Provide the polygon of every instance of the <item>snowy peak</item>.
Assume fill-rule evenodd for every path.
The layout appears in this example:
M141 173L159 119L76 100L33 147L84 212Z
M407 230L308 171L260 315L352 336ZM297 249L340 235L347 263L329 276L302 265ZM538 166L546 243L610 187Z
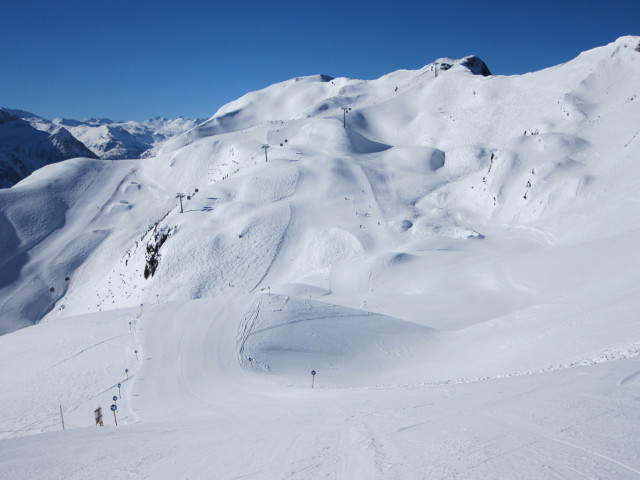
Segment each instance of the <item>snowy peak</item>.
M21 110L0 108L0 125L5 124L4 142L0 147L0 188L10 187L27 176L34 170L50 163L76 157L111 159L139 158L144 155L152 157L155 153L154 148L173 136L189 130L201 123L201 119L194 120L181 117L176 119L156 118L142 122L117 122L104 118L91 118L80 121L71 119L57 118L51 121L33 113Z
M385 75L375 80L360 80L341 77L335 78L324 74L293 78L247 94L223 106L208 120L185 135L177 137L163 146L161 151L168 152L180 148L201 138L248 129L267 123L316 117L341 119L344 108L359 108L394 97L419 83L429 82L432 78L424 74L429 72L442 73L469 73L480 76L490 76L491 72L485 63L477 56L469 56L458 60L443 58L416 71L402 70Z
M621 52L631 52L640 53L640 36L629 36L620 37L610 44L606 46L601 48L613 50L613 52L609 55L612 57Z
M151 145L140 138L131 134L128 130L121 125L115 124L89 124L83 123L74 127L69 126L70 131L101 159L112 159L139 158L141 154L151 148Z
M93 125L107 125L115 123L119 123L107 118L98 118L92 117L90 118L86 118L82 120L82 123Z
M61 153L65 159L80 157L95 158L95 156L88 152L86 148L82 148L82 144L65 128L57 128L51 133L50 138L52 143Z
M156 118L142 122L129 121L125 122L117 122L104 118L92 118L79 121L64 119L54 119L52 123L65 126L77 138L81 141L101 159L117 159L138 158L171 137L194 128L201 121L197 119L193 120L180 117L176 119Z
M452 69L461 71L469 72L475 75L490 76L491 72L485 62L475 55L471 55L458 60L445 57L437 59L437 60L419 70L420 72L429 71L434 72L435 75Z
M640 36L628 36L626 37L622 37L612 44L609 45L611 51L609 54L609 61L615 64L624 64L628 66L634 66L631 68L640 68Z
M77 157L98 158L66 129L59 126L48 125L40 129L33 126L34 122L42 126L40 117L30 114L30 121L20 118L9 110L0 109L0 188L10 187L36 170L46 165L68 159Z
M613 68L626 68L637 69L640 62L640 36L624 36L604 46L594 48L590 50L582 52L575 58L557 66L551 67L540 72L534 72L531 74L542 74L547 71L564 70L572 73L581 70L586 77L590 73Z
M143 153L152 149L171 137L189 130L202 123L203 119L189 119L182 117L171 119L158 117L141 122L130 121L122 122L117 122L107 118L86 118L82 120L78 120L63 118L55 118L51 121L33 113L20 110L3 109L27 121L36 129L50 132L55 131L61 127L66 129L77 139L84 143L98 158L111 159L139 158Z

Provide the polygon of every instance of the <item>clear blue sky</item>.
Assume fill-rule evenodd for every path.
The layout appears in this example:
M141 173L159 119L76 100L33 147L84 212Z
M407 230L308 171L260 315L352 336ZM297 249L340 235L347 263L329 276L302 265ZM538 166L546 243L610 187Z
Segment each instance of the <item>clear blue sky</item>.
M494 74L508 75L537 70L569 60L584 50L609 43L624 35L640 35L640 0L544 0L526 1L478 0L438 1L320 0L316 1L240 0L211 1L173 0L108 0L33 0L4 3L0 15L3 46L0 50L0 106L28 110L46 117L80 118L98 116L121 120L141 120L154 116L209 117L224 104L243 94L292 77L320 73L336 76L371 79L398 69L417 69L440 57L459 58L473 53L483 58Z

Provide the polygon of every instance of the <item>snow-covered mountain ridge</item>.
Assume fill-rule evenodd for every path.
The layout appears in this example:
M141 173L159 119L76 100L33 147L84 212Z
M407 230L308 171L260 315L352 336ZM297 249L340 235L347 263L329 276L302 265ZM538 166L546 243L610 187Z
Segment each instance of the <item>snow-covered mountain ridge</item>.
M371 81L315 76L295 78L248 94L224 106L202 124L161 144L150 158L112 162L78 158L47 166L0 194L0 360L13 368L2 374L7 437L20 436L19 429L45 431L54 416L37 412L41 404L64 404L68 422L80 427L95 407L119 394L118 411L125 430L107 429L100 441L132 447L135 434L144 433L151 443L118 457L118 466L134 476L207 478L213 470L222 478L569 478L636 478L640 468L634 447L639 439L637 399L640 394L639 254L640 170L640 37L628 36L553 68L518 76L494 76L478 58L441 59L415 71L401 70ZM60 441L59 451L71 453L95 435L85 431L8 442L0 463L29 478L41 477L54 453L20 467L13 458L25 458L30 446ZM99 455L82 451L77 477L99 478L92 469Z
M171 119L157 117L140 122L131 121L123 122L116 122L106 119L86 119L80 122L58 118L52 120L54 124L63 125L77 138L102 159L125 159L138 158L151 155L149 151L171 137L189 130L201 123L205 119L189 119L182 117Z
M28 122L8 111L0 108L0 188L10 187L36 170L48 164L72 158L79 157L98 158L79 141L66 129L56 125L49 125L44 128L36 128Z
M201 119L188 119L181 117L174 119L158 117L141 122L117 122L102 118L85 119L81 121L58 118L50 120L26 111L1 108L3 117L13 116L30 125L33 129L53 135L53 147L60 145L54 153L27 153L39 149L42 133L33 132L29 135L23 134L17 135L14 129L8 125L1 127L6 133L0 146L0 165L4 169L0 174L0 188L11 186L35 170L47 164L76 157L82 157L108 159L129 159L152 155L153 149L172 136L185 132L201 123ZM23 124L23 129L28 125Z

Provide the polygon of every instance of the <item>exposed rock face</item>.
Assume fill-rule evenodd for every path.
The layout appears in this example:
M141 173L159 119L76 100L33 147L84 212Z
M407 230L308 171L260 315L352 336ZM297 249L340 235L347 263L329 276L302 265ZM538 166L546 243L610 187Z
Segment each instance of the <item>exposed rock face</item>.
M488 76L493 75L485 63L479 57L475 56L468 56L461 60L460 64L466 67L473 73L477 75Z
M474 55L470 55L461 59L454 59L446 57L440 58L436 60L431 64L427 65L424 69L435 70L435 73L448 71L453 68L465 70L475 75L488 76L492 75L490 70L483 60Z

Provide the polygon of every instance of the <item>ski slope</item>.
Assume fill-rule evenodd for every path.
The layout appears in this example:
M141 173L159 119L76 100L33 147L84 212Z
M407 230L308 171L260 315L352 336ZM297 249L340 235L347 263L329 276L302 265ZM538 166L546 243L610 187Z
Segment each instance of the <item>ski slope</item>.
M45 323L1 337L3 354L11 336L18 342L16 356L35 337L50 356L34 355L22 359L23 371L13 371L14 381L3 390L3 404L16 410L37 412L38 418L11 418L16 423L51 432L36 436L6 435L0 455L2 478L100 478L104 476L150 478L323 478L526 478L585 477L634 478L638 475L634 397L638 397L638 357L613 362L614 357L595 359L593 365L558 365L545 372L533 371L487 377L437 380L415 352L415 346L435 348L429 330L403 346L391 330L399 324L391 318L375 341L353 346L353 338L365 338L356 317L325 316L326 322L352 322L337 332L322 325L290 326L277 311L283 299L263 294L251 305L246 298L229 307L212 298L150 307L145 311L94 314L71 319L48 345L41 330L54 327ZM91 426L91 408L109 405L111 395L119 395L115 383L123 384L117 428L107 410L104 429ZM260 319L244 341L244 353L254 355L254 366L238 362L238 341L242 342L245 323L229 321L249 306L247 313ZM311 351L286 350L283 345L306 334L322 336ZM397 370L398 376L381 374L372 367L403 360L413 352L412 361ZM56 422L55 402L65 402L66 431L39 422ZM469 366L475 359L458 349L456 363ZM319 370L313 390L310 386L309 364ZM260 374L263 363L273 361L271 375ZM7 391L21 392L19 408ZM337 307L312 305L315 314ZM450 363L451 355L440 355L440 366ZM347 356L335 353L343 346L351 347ZM257 341L272 328L270 341ZM127 319L134 318L135 328L129 333ZM68 336L75 340L66 344L58 339ZM128 368L132 379L127 382L123 367ZM253 336L261 351L248 342Z
M516 77L484 76L480 59L441 59L417 71L398 71L372 81L316 76L293 79L249 94L225 106L204 124L165 143L154 158L111 162L78 158L43 168L11 189L0 190L0 375L3 416L0 426L0 478L265 478L418 478L637 478L640 474L638 422L640 367L638 215L638 94L640 90L640 37L624 37L557 67ZM105 428L94 428L93 409L103 407ZM117 428L109 407L118 394Z

